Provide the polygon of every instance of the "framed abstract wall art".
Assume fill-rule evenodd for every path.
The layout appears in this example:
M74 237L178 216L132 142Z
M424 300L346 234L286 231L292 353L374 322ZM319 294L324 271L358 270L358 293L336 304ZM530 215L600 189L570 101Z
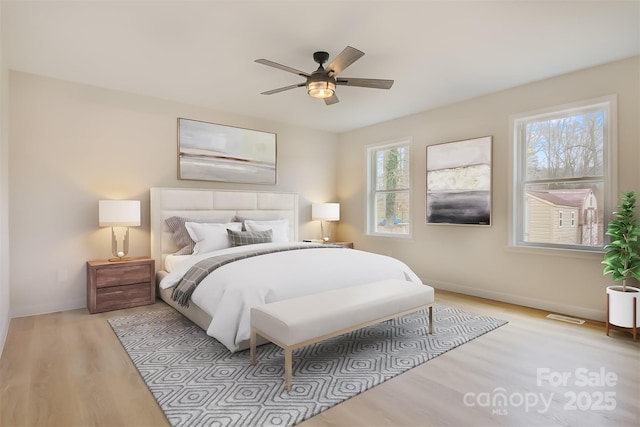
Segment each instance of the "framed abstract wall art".
M426 224L446 224L491 226L492 150L492 136L483 137L427 146L426 159L426 175L427 180L426 189Z
M216 181L238 183L265 184L276 184L276 134L272 133L179 118L178 123L178 179Z

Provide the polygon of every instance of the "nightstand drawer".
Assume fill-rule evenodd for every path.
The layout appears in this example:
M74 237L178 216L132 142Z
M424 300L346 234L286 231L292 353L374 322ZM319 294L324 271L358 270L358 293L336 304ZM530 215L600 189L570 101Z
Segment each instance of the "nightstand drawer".
M112 310L133 307L153 303L154 296L148 283L139 283L137 284L126 285L120 286L99 288L96 292L96 307L95 311L99 312Z
M116 286L122 286L144 282L149 282L151 278L152 273L149 265L117 265L96 269L95 276L96 288Z

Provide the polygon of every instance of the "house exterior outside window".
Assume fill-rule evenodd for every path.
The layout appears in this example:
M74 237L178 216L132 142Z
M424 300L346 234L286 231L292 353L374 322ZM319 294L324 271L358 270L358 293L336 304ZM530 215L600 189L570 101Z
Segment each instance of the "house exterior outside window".
M615 195L613 178L615 167L615 96L582 102L569 106L551 108L544 111L523 114L510 119L513 132L513 152L512 229L509 237L513 246L599 251L605 243L605 228Z
M411 144L410 138L397 141L367 147L367 180L368 184L367 199L367 235L394 237L411 237L411 202L410 198L411 178L410 172Z

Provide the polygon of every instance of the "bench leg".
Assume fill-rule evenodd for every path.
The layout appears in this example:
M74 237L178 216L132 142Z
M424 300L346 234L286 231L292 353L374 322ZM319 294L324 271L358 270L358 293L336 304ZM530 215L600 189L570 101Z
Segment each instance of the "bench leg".
M428 308L429 326L429 334L433 334L434 333L433 316L433 306L431 306Z
M256 361L256 332L254 328L251 328L250 339L250 361L251 365L255 365Z
M289 346L284 349L285 353L285 389L289 392L291 388L292 376L292 350Z

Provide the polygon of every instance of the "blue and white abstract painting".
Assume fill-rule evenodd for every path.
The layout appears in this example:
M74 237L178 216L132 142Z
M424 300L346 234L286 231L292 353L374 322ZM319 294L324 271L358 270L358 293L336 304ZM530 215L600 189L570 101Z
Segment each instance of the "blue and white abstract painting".
M446 143L427 146L427 168L426 223L433 224L482 225L491 226L491 180L492 136Z
M259 184L276 184L276 134L215 124L180 118L178 122L179 146L179 179L186 179Z

